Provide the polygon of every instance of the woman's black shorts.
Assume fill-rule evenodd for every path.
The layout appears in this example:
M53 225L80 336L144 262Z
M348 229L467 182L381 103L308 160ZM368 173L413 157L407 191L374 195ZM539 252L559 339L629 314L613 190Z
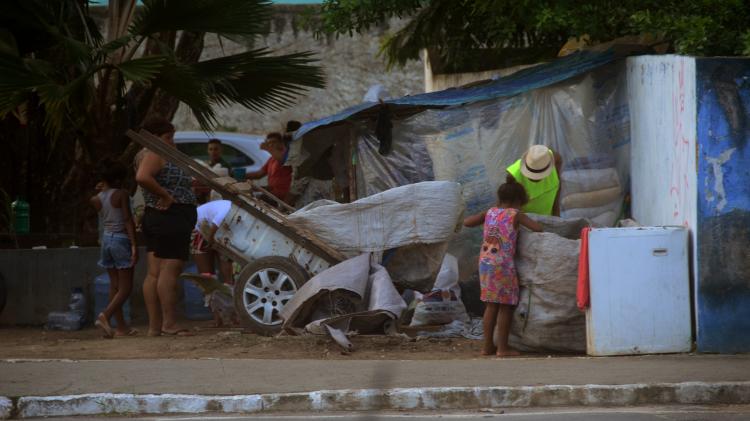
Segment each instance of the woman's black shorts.
M189 260L190 250L190 238L197 220L197 214L195 205L179 204L172 204L169 209L163 211L150 207L146 207L142 224L142 228L146 241L147 252L154 252L155 257L167 259L179 259L185 261Z

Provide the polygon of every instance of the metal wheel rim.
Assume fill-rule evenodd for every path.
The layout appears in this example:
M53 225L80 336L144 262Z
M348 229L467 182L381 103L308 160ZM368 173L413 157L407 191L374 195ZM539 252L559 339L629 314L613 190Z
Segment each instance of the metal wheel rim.
M286 304L293 296L297 289L296 285L290 276L282 270L274 268L264 268L253 273L245 283L242 296L245 310L252 320L263 325L272 326L281 324L282 321L279 314Z

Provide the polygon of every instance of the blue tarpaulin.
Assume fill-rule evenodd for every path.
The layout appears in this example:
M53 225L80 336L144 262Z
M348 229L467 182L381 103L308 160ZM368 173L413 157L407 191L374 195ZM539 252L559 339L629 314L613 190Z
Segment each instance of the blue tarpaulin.
M452 88L446 90L403 97L384 101L385 103L400 106L423 108L438 108L461 105L510 96L554 84L590 71L598 67L609 63L620 57L612 48L603 52L589 51L582 51L550 62L525 69L502 78L479 85L463 88ZM367 102L348 108L337 114L318 120L306 123L294 134L296 140L313 130L345 120L378 106L377 102Z

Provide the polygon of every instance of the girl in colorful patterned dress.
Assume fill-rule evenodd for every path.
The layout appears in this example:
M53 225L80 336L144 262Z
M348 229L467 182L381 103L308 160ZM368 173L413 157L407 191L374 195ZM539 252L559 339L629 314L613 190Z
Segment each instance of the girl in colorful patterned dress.
M542 231L542 226L518 210L529 201L524 186L513 181L500 186L497 191L498 201L496 206L482 213L471 216L464 220L464 226L473 227L484 223L484 237L479 258L479 274L481 289L481 299L485 304L483 323L484 342L482 355L490 355L494 353L499 357L518 356L519 352L509 346L508 341L513 312L519 300L519 284L514 262L519 224L537 232ZM496 327L498 340L497 347L493 342L493 334Z

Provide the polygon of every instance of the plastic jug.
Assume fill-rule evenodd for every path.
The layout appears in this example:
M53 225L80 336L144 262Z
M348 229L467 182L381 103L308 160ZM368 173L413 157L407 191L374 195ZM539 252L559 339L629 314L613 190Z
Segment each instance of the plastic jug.
M109 302L109 292L110 280L108 274L106 272L96 276L94 284L94 314L96 318L107 306ZM131 319L130 310L130 298L127 299L122 308L126 323L130 324ZM117 327L117 323L114 317L112 317L109 322L112 327Z
M29 203L18 197L16 201L12 202L11 207L13 218L12 227L13 225L13 231L18 234L28 234L30 231L30 207Z
M191 281L187 280L183 280L184 306L185 317L189 320L211 320L213 315L209 308L205 304L204 296L200 288ZM184 270L184 272L191 273L198 273L196 265L194 263L187 266Z
M69 310L74 313L79 315L82 324L84 324L86 320L86 307L87 309L86 300L81 287L77 287L72 289L71 295L69 303Z

